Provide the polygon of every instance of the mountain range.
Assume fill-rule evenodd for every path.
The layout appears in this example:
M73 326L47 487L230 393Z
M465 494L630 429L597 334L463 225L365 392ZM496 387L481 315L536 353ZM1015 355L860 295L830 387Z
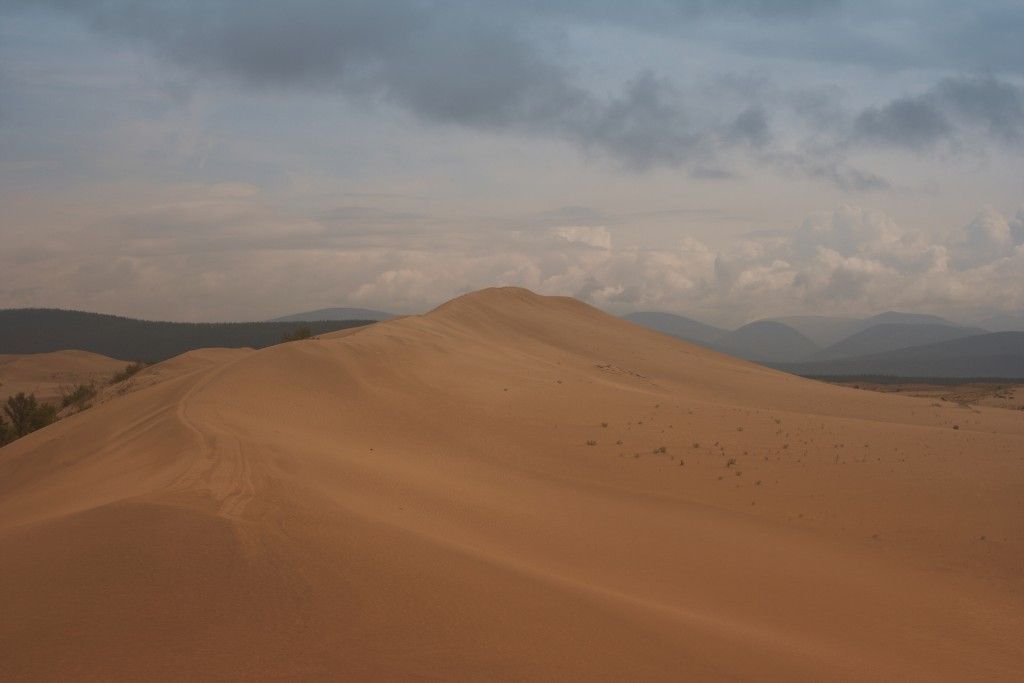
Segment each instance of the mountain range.
M733 356L809 376L887 375L905 377L958 377L1024 379L1024 332L1013 329L1014 316L994 319L996 330L958 324L938 316L889 312L865 318L818 316L792 316L754 321L731 331L687 317L664 312L638 312L623 316L631 322ZM380 310L356 308L329 308L288 315L266 322L220 323L190 323L147 321L103 314L53 309L0 309L0 354L40 353L74 349L102 354L109 357L150 362L164 360L184 352L205 347L259 348L274 344L306 327L313 336L396 317Z
M864 318L820 316L792 316L754 321L731 331L671 313L639 312L623 316L628 320L676 337L728 354L808 376L839 376L882 375L908 377L1024 378L1024 323L1018 331L1014 325L1016 318L1012 315L991 319L992 328L962 325L935 315L888 312Z

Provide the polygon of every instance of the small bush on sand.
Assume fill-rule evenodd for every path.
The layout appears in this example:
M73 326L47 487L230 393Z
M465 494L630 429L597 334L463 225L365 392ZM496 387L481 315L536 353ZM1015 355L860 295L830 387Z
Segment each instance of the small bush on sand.
M125 369L113 376L109 383L113 385L124 381L135 375L147 365L141 362L133 362L126 365Z
M95 385L92 383L87 384L80 384L72 390L67 392L62 392L61 409L72 406L79 411L83 410L89 406L89 401L95 397L97 392Z
M18 438L50 424L56 420L57 411L56 406L48 403L39 403L34 394L27 395L22 392L8 398L3 410L10 423L10 431L14 438Z

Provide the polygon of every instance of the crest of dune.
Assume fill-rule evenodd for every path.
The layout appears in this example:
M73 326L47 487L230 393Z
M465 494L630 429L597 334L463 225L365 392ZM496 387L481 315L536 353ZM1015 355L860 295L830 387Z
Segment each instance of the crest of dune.
M1 679L596 680L1018 680L1024 668L1024 591L1020 579L1024 558L1024 422L1010 410L934 407L930 401L829 386L755 366L616 319L577 301L505 287L467 294L430 312L255 351L211 349L189 353L140 372L128 391L0 449L0 675Z

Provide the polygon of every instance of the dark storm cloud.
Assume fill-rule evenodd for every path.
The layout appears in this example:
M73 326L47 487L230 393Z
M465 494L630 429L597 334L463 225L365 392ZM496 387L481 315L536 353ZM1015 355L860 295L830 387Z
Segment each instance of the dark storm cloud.
M774 150L773 117L754 90L721 101L680 89L660 73L640 71L622 85L601 93L585 86L565 59L573 26L606 25L663 33L685 41L713 40L738 53L757 51L767 56L794 54L804 59L847 62L870 66L963 66L1012 71L1019 66L1021 50L989 45L986 30L999 41L1012 37L1006 26L1024 28L1024 13L1011 3L993 0L965 15L954 2L941 0L950 20L914 2L882 5L871 0L851 4L840 0L640 0L628 4L613 0L531 0L515 3L492 0L307 0L285 3L274 0L220 0L160 2L135 0L25 0L20 4L62 9L103 34L145 47L201 77L261 88L330 89L360 98L392 103L423 121L491 131L507 131L563 140L636 171L658 166L685 167L700 177L734 177L726 152L747 149L757 159L786 157L784 165L848 189L877 189L887 185L878 175L848 168L835 152L849 142L924 150L967 129L978 129L1002 142L1022 139L1020 88L996 77L947 79L926 92L867 109L853 118L852 131L832 130L832 148L823 154ZM910 20L917 34L905 38L887 27ZM819 110L806 103L795 103L809 115Z
M564 139L637 169L686 163L700 146L700 154L714 154L713 147L768 139L767 125L752 112L737 121L735 130L743 140L692 127L678 93L664 80L649 73L640 73L616 94L598 96L580 86L556 55L559 31L547 32L541 41L530 22L491 3L402 1L385 3L364 1L283 3L264 0L158 3L123 0L49 0L49 4L77 15L99 31L148 46L162 56L203 76L227 78L253 87L328 87L397 104L422 120L484 129L520 131ZM705 3L666 3L666 9L704 10ZM732 3L733 8L767 12L765 3ZM573 3L564 3L562 10L573 10Z
M946 78L923 94L899 98L882 107L869 108L858 116L854 125L855 140L891 146L898 146L921 150L945 141L952 141L966 129L980 130L1005 144L1024 142L1024 89L991 77L969 78Z
M855 135L862 140L886 145L901 146L917 149L927 147L950 134L952 128L944 114L934 103L921 98L901 98L881 107L874 107L866 110L859 115L855 123Z
M727 129L726 134L729 141L742 142L755 147L763 147L771 141L771 132L766 112L759 106L752 106L740 114Z
M940 82L935 91L936 98L956 115L969 124L983 127L994 136L1006 142L1024 142L1024 88L990 78L976 78L974 79L947 79Z

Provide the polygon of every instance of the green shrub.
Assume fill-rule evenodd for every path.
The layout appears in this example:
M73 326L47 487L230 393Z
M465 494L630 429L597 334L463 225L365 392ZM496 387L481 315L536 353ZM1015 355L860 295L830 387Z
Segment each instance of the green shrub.
M13 396L10 396L4 406L4 412L10 421L10 430L14 438L19 438L27 434L50 424L56 420L57 412L56 406L48 403L39 403L34 394L26 395L23 391Z
M30 430L33 431L48 426L57 420L58 409L54 404L48 403L39 403L32 416L30 424Z
M73 406L79 411L83 410L89 406L89 401L96 396L97 390L93 383L79 385L69 392L63 393L61 403L61 409Z
M141 362L134 362L128 364L123 371L114 375L111 379L109 383L114 384L124 381L136 374L147 366L146 364Z

